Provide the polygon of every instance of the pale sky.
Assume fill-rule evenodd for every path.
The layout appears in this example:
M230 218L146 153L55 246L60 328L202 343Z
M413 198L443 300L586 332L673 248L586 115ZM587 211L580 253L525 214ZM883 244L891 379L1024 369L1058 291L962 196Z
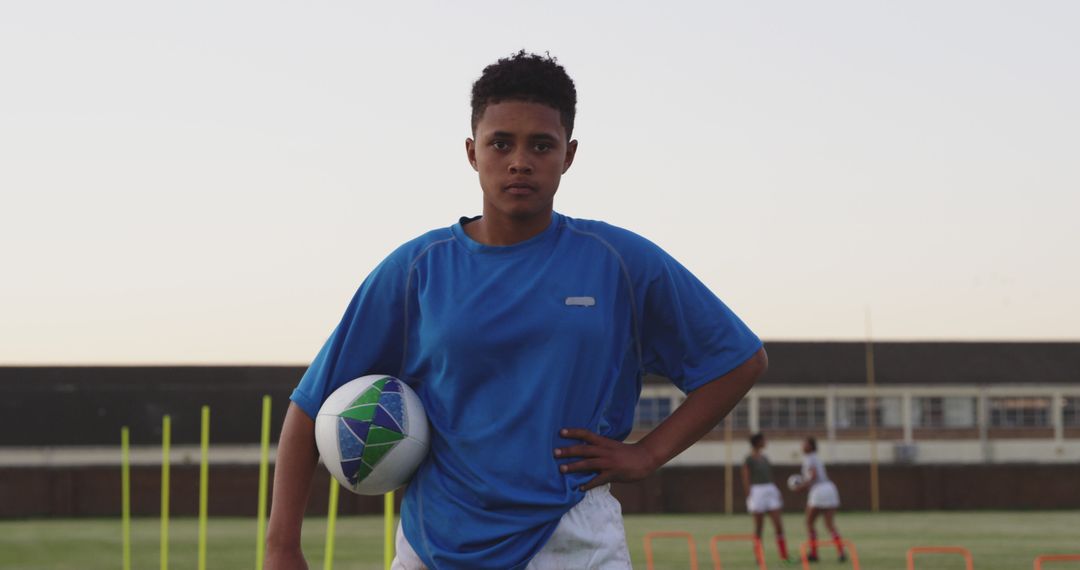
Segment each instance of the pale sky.
M469 135L468 89L485 65L520 48L556 55L577 83L579 153L558 194L555 209L573 217L602 219L635 231L660 244L699 276L766 340L863 339L865 308L870 308L875 339L1080 340L1080 2L870 2L235 2L5 2L0 15L0 364L187 363L305 363L313 357L367 271L401 242L481 210L478 182L465 160L463 140Z

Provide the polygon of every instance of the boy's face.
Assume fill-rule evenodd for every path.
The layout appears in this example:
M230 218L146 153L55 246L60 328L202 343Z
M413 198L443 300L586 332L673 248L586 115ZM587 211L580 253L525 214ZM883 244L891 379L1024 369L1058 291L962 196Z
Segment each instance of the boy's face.
M484 197L484 215L500 217L504 220L524 221L550 215L553 208L553 200L562 176L572 164L578 141L567 141L567 134L557 110L544 104L511 100L488 105L475 128L474 139L466 139L466 149L469 162L478 173Z

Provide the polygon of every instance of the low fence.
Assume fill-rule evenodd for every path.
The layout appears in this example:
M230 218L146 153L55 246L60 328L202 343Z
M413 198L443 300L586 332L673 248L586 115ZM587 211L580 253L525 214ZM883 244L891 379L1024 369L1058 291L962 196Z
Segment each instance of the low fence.
M1080 496L1075 482L1080 481L1080 465L1040 464L936 465L884 465L879 466L881 510L1066 509L1080 508ZM614 489L626 513L667 513L724 512L724 466L666 468L639 483L616 485ZM846 464L827 466L829 475L839 488L843 510L870 510L869 466ZM790 492L782 483L796 468L774 466L774 476L783 495L785 510L798 511L805 507L806 495ZM735 512L745 512L740 473L736 467L734 486Z
M1080 509L1080 496L1075 487L1080 478L1080 465L997 464L993 465L880 466L882 510L1059 509ZM89 466L81 467L0 467L0 517L85 517L118 516L120 512L121 476L119 466ZM722 466L666 468L638 483L614 485L613 491L622 503L624 513L693 513L724 512L724 471ZM257 510L258 465L211 465L209 472L209 516L254 516ZM829 474L840 490L844 510L866 510L870 508L868 466L855 465L829 466ZM138 465L131 467L132 514L136 516L157 516L160 506L160 466ZM195 516L198 511L199 465L173 465L171 477L171 511L174 516ZM339 515L382 513L384 499L341 493ZM321 467L313 482L308 514L325 515L330 477ZM806 497L783 489L786 511L802 510ZM736 471L734 512L744 512L741 485ZM779 483L795 470L776 467L774 475Z

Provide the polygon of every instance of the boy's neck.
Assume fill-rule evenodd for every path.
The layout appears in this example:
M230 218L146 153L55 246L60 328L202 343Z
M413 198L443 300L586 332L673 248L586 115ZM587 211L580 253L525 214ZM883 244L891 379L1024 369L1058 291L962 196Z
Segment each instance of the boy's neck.
M542 233L550 226L553 214L549 210L546 214L523 218L510 218L489 215L486 211L481 218L464 226L465 233L472 239L482 244L492 246L508 246L526 241Z

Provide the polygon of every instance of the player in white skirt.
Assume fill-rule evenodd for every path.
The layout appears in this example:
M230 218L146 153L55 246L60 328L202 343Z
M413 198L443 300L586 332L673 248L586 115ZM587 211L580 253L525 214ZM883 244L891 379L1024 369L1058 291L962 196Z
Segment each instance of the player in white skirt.
M752 451L745 459L742 471L743 487L746 491L746 499L747 511L753 515L755 536L760 546L763 529L764 515L768 514L773 523L778 549L782 559L788 562L788 557L781 516L783 504L780 491L773 481L770 462L762 452L766 445L765 435L758 433L751 436L750 441ZM763 550L758 550L759 554L763 556Z
M819 514L824 515L825 525L830 532L841 562L847 560L842 543L842 539L836 528L834 520L836 510L840 505L838 490L827 474L824 464L818 456L816 439L808 436L803 443L804 460L802 467L803 481L792 490L798 491L809 489L806 511L806 522L811 546L808 560L816 562L818 558L815 524Z

